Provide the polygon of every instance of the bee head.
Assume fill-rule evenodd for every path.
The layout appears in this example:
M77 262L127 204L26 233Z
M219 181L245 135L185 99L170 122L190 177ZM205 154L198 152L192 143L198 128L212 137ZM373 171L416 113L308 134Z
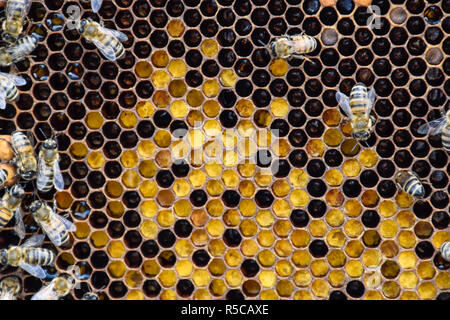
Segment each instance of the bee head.
M17 184L13 186L10 191L11 195L12 195L18 198L22 198L23 197L25 193L23 188L19 185L18 186Z
M88 292L84 294L82 299L85 300L99 300L99 296L97 294L90 292Z
M5 264L7 263L7 251L6 249L2 249L1 251L0 249L0 263L4 265Z
M32 202L30 206L30 211L31 213L35 213L42 205L42 202L38 200L36 200Z
M355 132L353 133L353 137L354 139L359 141L363 141L367 140L370 136L370 132L368 131L364 131L362 132Z
M46 139L43 144L44 148L47 149L55 149L57 148L57 144L55 140L51 138L50 139Z
M36 171L32 170L28 170L25 168L20 168L19 171L20 176L24 179L27 180L31 180L35 178L36 176Z

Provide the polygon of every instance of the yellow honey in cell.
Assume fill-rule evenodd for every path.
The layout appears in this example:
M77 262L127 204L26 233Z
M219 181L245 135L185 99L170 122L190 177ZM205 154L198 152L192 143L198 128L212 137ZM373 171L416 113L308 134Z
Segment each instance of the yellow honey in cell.
M399 249L395 241L391 240L386 240L385 242L384 240L380 246L380 249L383 255L388 258L392 258L396 256L398 253Z
M385 238L391 238L395 236L397 234L398 228L397 224L392 220L385 220L383 221L382 221L379 227L380 234Z
M326 130L323 137L324 141L328 146L335 147L339 145L341 143L342 139L342 135L339 130L331 128L327 130Z
M210 280L210 276L207 270L198 269L193 272L192 279L194 283L197 287L203 287L209 284Z
M169 93L170 93L172 97L179 98L183 96L186 92L187 87L184 81L180 79L174 79L176 80L172 80L169 85Z
M279 220L275 222L274 227L274 232L280 237L287 237L289 234L292 228L292 227L289 221L285 220Z
M194 249L192 243L188 240L177 240L175 244L175 251L179 257L188 257L192 253Z
M259 244L264 247L271 247L273 244L275 240L274 234L271 231L267 230L261 230L257 237L258 241Z
M259 147L270 147L272 143L272 138L271 131L270 131L266 129L261 129L263 130L258 130L256 133L256 142Z
M242 99L238 101L236 105L236 109L241 117L242 117L246 118L251 116L252 115L255 108L252 101L247 99Z
M294 288L292 283L290 281L286 280L280 280L277 284L276 290L280 296L286 298L291 296Z
M208 176L214 178L219 177L222 173L222 165L216 162L209 162L211 163L207 163L204 168ZM223 175L222 178L223 180ZM225 181L224 182L225 184Z
M240 121L239 122L237 126L238 132L241 137L253 137L255 133L255 128L252 122L248 120L245 119Z
M330 288L330 285L324 280L318 279L320 280L314 280L311 286L312 292L316 297L320 298L324 298L328 296Z
M324 112L322 116L324 121L327 126L333 127L339 125L341 119L341 115L338 109L329 109L325 111Z
M313 220L309 223L308 228L312 236L317 237L322 237L326 234L327 230L327 227L325 223L321 220Z
M326 261L322 259L317 259L319 260L313 260L310 266L311 272L314 277L323 277L327 274L329 270L329 266L327 262Z
M228 87L232 87L236 83L237 77L236 73L231 69L226 69L222 71L220 75L220 81L223 86Z
M73 203L73 199L69 192L68 192L62 191L64 192L57 192L55 196L56 203L58 208L64 209L68 209L72 204Z
M170 35L171 36L175 38L182 36L184 32L185 28L184 22L181 20L177 19L173 19L172 21L171 19L167 26L167 30Z
M151 57L151 61L154 66L160 68L166 67L169 62L169 55L163 50L158 50L154 52L153 53Z
M112 258L120 258L123 256L125 252L125 248L122 242L120 241L111 241L108 246L107 250L109 254Z
M78 239L85 239L89 236L90 232L90 229L89 224L88 224L84 222L77 222L76 224L75 222L76 228L76 230L74 234Z
M275 200L272 207L274 212L277 217L282 218L288 218L290 214L292 209L288 201L287 201L283 199L279 199Z
M170 190L162 190L157 194L156 198L158 203L163 207L169 207L173 205L175 198L175 197L172 191Z
M136 188L139 184L141 180L141 179L136 171L132 170L126 170L122 176L121 180L124 185L128 188Z
M352 131L353 133L351 122L349 121L344 121L342 122L341 123L340 128L343 134L348 137L351 136L352 136Z
M191 236L191 239L194 245L198 246L202 246L206 244L208 242L209 238L209 237L206 231L202 230L197 230L193 232Z
M235 267L239 265L242 261L242 257L238 250L234 249L231 249L227 251L225 255L225 260L227 264L231 267Z
M144 238L153 239L155 238L158 232L158 226L153 221L147 220L143 222L142 223L140 227L141 234L142 234Z
M291 170L289 177L289 180L291 184L295 187L306 187L307 184L309 180L308 174L303 170L301 169L296 169L298 168Z
M152 75L151 79L156 88L165 88L169 85L171 78L170 80L170 76L166 71L160 70L156 70Z
M311 293L309 291L305 290L298 290L294 295L294 300L311 300L313 299Z
M362 260L365 266L370 267L374 267L378 266L381 262L382 258L380 252L377 250L366 250L363 255Z
M418 277L417 276L414 272L410 271L406 271L406 272L401 273L399 277L399 282L400 286L404 289L415 289L417 285L418 281Z
M155 105L159 108L164 108L168 106L170 104L171 98L167 90L158 90L153 94L153 98L152 98Z
M276 59L272 61L273 62L269 65L269 69L273 76L280 77L286 74L288 69L288 63L283 59Z
M328 191L325 196L325 199L328 205L329 205L332 207L339 207L343 204L345 197L344 199L344 194L338 189L332 189Z
M426 300L432 299L435 297L436 293L436 288L433 284L432 282L422 282L418 287L418 293L421 299L428 299Z
M296 229L298 230L294 230L291 235L291 240L294 246L298 247L298 248L302 247L306 247L309 244L310 240L310 235L304 230L300 230Z
M204 95L210 98L217 96L220 90L220 87L218 81L214 80L206 80L203 85L202 88Z
M192 209L192 208L188 200L183 199L176 201L173 207L175 213L180 217L185 217L189 215Z
M294 252L292 257L292 261L297 267L302 268L306 267L310 264L311 258L311 257L310 253L306 250L298 250Z
M369 290L364 297L364 300L381 300L383 299L381 295L378 291L373 290Z
M332 209L330 210L329 210L325 217L328 224L332 227L337 227L343 224L344 219L345 217L342 211L338 209Z
M109 197L116 198L121 196L123 191L123 188L121 184L115 181L108 181L106 185L106 192Z
M168 227L173 225L175 221L174 215L173 214L171 210L161 210L158 214L157 216L157 220L160 226L164 227Z
M160 266L158 264L155 260L147 260L142 264L142 268L141 269L147 277L153 277L158 275L161 270Z
M349 159L344 162L342 166L343 173L348 177L354 177L358 176L361 170L361 167L357 160L351 159Z
M402 210L404 211L401 211L396 215L396 219L397 223L400 228L409 228L415 225L415 217L413 213L407 210Z
M389 200L385 200L381 202L379 206L379 213L384 217L388 218L393 216L397 210L397 206L396 205L393 201Z
M341 172L339 170L335 169L331 169L327 171L325 175L325 179L330 186L338 186L342 184L343 180L343 176Z
M446 290L450 289L450 273L448 272L442 272L437 275L435 280L436 284L437 287L442 290Z
M213 57L217 55L218 51L218 45L216 41L212 39L207 39L203 41L201 45L201 50L204 55L208 57Z
M241 195L245 197L252 197L255 192L255 187L252 181L250 180L242 180L239 185L239 188L238 188Z
M222 259L213 259L208 266L208 269L212 276L219 276L223 275L226 269L226 266Z
M258 255L258 260L262 266L266 267L270 267L271 266L275 263L276 259L275 255L269 250L265 249L265 250L260 251Z
M222 296L227 290L227 288L225 282L221 279L215 279L211 282L210 287L209 287L213 295L218 296Z
M333 270L329 273L328 277L328 281L332 287L338 288L336 287L341 287L344 285L346 278L345 272L341 270Z
M300 189L296 189L292 191L289 197L290 200L292 204L296 207L303 207L307 205L309 201L309 197L308 193L304 190Z
M131 150L125 150L127 151L123 151L121 157L121 162L124 167L128 168L132 168L138 165L139 159L135 151Z
M158 208L155 202L151 200L144 200L146 201L142 201L140 205L140 212L146 217L153 217L156 215Z
M215 237L222 236L225 230L225 228L223 224L220 220L211 220L207 222L206 228L207 232L213 237Z
M348 220L344 227L345 232L348 236L353 238L357 237L361 234L363 230L363 226L362 225L359 221L355 219L350 219L352 220Z
M233 209L231 209L226 211L223 217L224 222L229 226L236 226L240 223L241 219L238 211Z
M170 109L172 115L177 118L182 118L186 116L188 112L188 107L186 103L184 101L180 100L176 100L171 104ZM182 128L180 131L183 130Z
M139 189L142 195L146 198L150 198L155 196L157 192L158 188L155 182L150 180L145 180L147 181L143 181L139 186Z
M256 166L255 164L250 162L247 160L246 160L238 164L237 170L242 177L246 178L251 177L253 176L255 172Z
M124 207L122 203L118 201L110 201L107 206L107 214L114 218L120 218L123 214L125 210Z
M221 108L218 102L214 100L208 100L203 104L203 108L202 109L204 114L209 117L212 118L216 117L219 113Z
M142 118L147 118L151 117L154 113L155 112L155 108L153 104L152 104L148 101L141 101L137 103L136 107L136 111L138 115Z
M273 290L263 290L260 294L260 300L278 300L278 296L276 292Z
M306 270L298 270L294 275L293 279L295 284L299 287L305 287L309 286L312 280L311 274Z
M353 139L348 139L343 141L341 145L341 151L345 156L350 157L357 155L361 148L357 140Z
M157 145L158 146L162 148L166 148L170 145L171 141L171 136L169 132L165 130L159 130L155 133L154 138L154 140Z
M288 195L291 188L289 184L286 180L279 179L274 182L272 186L272 189L275 195L279 197L284 197Z
M172 290L163 290L160 296L161 300L176 300L177 298L176 292L175 292Z
M374 190L369 190L371 189L364 191L361 197L361 201L364 206L367 207L372 208L376 207L379 201L379 197L378 193Z
M150 178L154 176L156 172L157 168L155 163L153 161L149 160L145 160L141 162L139 166L139 172L142 176L146 178Z
M328 244L332 247L337 247L339 248L343 246L346 240L346 236L345 235L342 231L338 229L333 229L335 230L331 230L327 235L326 239Z
M204 153L204 154L213 159L217 159L220 155L222 150L222 147L219 141L213 140L206 142L203 147Z
M291 275L293 271L293 267L291 263L287 260L280 260L282 261L278 261L275 266L275 269L278 275L282 277L287 277Z
M362 207L360 203L356 200L352 200L354 199L347 201L344 205L345 212L348 216L353 217L357 217L361 214L362 210Z
M198 107L202 104L204 100L204 96L203 95L200 91L194 89L194 90L189 91L186 97L186 100L191 107Z
M132 301L141 300L145 300L145 296L144 295L141 291L137 290L130 290L126 297L127 300L134 300Z
M353 278L360 278L364 271L364 268L360 261L356 260L350 260L345 266L345 271L347 274L349 276Z
M172 187L173 190L176 196L181 197L187 196L189 193L191 189L189 184L186 180L182 179L179 179L175 181Z
M319 139L311 139L307 142L306 147L306 151L308 154L309 155L315 157L321 157L323 154L325 150L325 144Z
M87 148L83 143L79 142L74 142L70 147L70 152L75 159L80 160L84 158L86 156L87 152Z
M101 248L105 246L108 242L109 238L107 234L105 232L101 231L96 231L91 234L91 241L95 248Z
M227 129L223 131L222 134L221 140L224 147L229 148L235 148L237 144L238 138L238 136L235 130L234 130Z
M432 242L433 246L438 250L442 245L445 242L450 241L450 233L442 230L437 232L433 235Z
M259 211L258 212L256 218L257 223L262 227L267 227L271 226L274 222L274 217L270 211L266 210L261 210Z
M171 154L174 158L175 160L182 159L186 158L188 156L190 148L187 142L186 142L182 140L176 140L178 141L174 141L170 147L171 149Z
M237 164L238 158L238 156L236 152L232 151L224 151L222 156L223 164L224 166L229 167L233 167Z
M137 118L135 114L131 111L126 110L121 113L119 117L119 122L122 127L127 128L132 128L136 125L137 121Z
M208 202L206 206L207 211L210 215L214 217L218 217L222 215L224 210L224 207L222 203L219 199L213 199L209 201Z
M359 157L359 160L362 165L369 168L373 167L377 162L378 160L378 156L376 152L369 149L366 149L362 151Z
M224 242L220 239L212 239L209 243L208 245L208 249L209 253L213 256L217 256L222 258L224 257L222 257L226 249Z
M112 261L108 266L108 270L112 277L116 278L120 278L121 277L125 274L126 270L126 268L125 264L121 261Z
M177 278L175 272L172 270L162 270L158 277L160 281L161 284L165 287L171 287L176 284Z
M171 61L168 67L168 70L171 75L176 78L184 77L186 73L187 69L185 62L183 60L175 59L176 60L171 60Z
M349 241L348 241L345 247L345 251L347 254L349 256L353 258L358 258L362 253L364 249L364 247L362 243L358 240L351 240Z
M287 240L280 240L275 243L275 252L281 257L289 257L292 251L292 247L289 241Z
M101 128L101 127L103 123L103 116L98 112L89 112L86 116L86 123L89 128L95 130Z
M194 267L192 263L188 260L180 260L176 265L175 269L176 269L177 274L181 277L187 277L191 275L193 271Z
M289 111L289 105L286 100L279 98L277 98L273 100L270 106L270 109L273 115L277 117L285 117Z
M153 71L151 64L146 61L140 61L136 63L135 70L136 75L141 78L149 78Z
M201 128L201 127L203 124L204 119L203 115L200 111L196 110L192 110L188 113L187 118L187 120L189 125L195 128Z
M258 253L259 247L256 241L249 239L245 239L241 244L241 250L244 255L248 257L254 256Z
M143 277L142 276L139 272L132 270L130 271L128 271L125 277L125 280L126 284L130 287L135 288L141 285L143 281Z
M289 142L285 139L276 139L272 144L272 150L275 155L279 157L287 157L290 151L290 146Z
M272 121L272 117L270 113L266 110L260 110L262 109L255 111L253 119L255 123L258 127L263 128L270 126L270 125Z
M399 232L397 236L397 239L400 245L404 248L408 249L414 247L416 243L416 238L413 232L408 230L403 230Z

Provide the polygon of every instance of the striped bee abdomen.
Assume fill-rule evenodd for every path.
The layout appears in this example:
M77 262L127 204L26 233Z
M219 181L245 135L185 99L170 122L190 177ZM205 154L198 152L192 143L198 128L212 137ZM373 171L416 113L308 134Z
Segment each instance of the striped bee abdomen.
M405 182L403 188L405 192L411 195L420 198L424 197L425 191L423 186L416 176L411 175Z
M442 255L443 259L449 262L450 262L450 241L447 241L443 243L440 249L441 257Z
M45 266L48 265L53 264L55 260L55 255L53 251L47 249L39 248L25 248L24 255L24 259L28 264L35 265Z
M54 173L53 164L46 163L46 164L41 167L38 173L36 183L38 190L43 192L47 192L51 190L53 186Z
M62 245L66 244L69 240L69 234L62 222L58 221L60 220L53 219L52 218L52 222L51 222L47 232L49 238L53 239L56 238L60 237L61 239L61 245Z
M367 106L369 102L368 100L368 96L367 89L364 85L360 84L356 84L352 89L350 95L350 106L354 114L359 113L365 112Z
M448 152L450 152L450 125L447 121L447 123L446 127L443 128L441 137L442 141L443 148Z
M8 224L11 219L14 213L4 207L2 208L0 208L0 227L4 227L7 223Z
M12 146L13 144L15 150L20 153L24 152L28 152L32 151L32 147L30 142L26 136L26 135L19 131L17 131L12 134Z
M1 169L0 172L0 185L3 185L7 179L9 174L8 175L8 171L5 169Z
M303 54L309 53L315 50L317 46L317 42L316 39L310 36L304 35L299 35L297 36L293 36L292 39L293 43L294 41L295 51L296 53Z

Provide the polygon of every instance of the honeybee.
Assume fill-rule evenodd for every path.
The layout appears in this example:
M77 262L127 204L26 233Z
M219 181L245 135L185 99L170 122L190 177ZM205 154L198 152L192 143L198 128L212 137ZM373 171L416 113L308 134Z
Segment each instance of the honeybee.
M414 173L410 171L405 171L403 170L398 173L396 177L396 181L399 188L410 195L420 199L424 198L425 194L425 189L421 182L420 181L418 176Z
M448 262L450 262L450 241L447 241L443 243L440 248L440 251L442 258Z
M17 266L23 269L32 275L39 278L46 278L46 273L41 266L44 266L53 264L55 260L55 256L54 252L48 249L38 248L42 243L45 237L45 236L41 234L39 235L34 235L26 241L20 246L12 246L7 249L2 249L0 252L0 260L1 264L6 265Z
M20 211L20 206L25 193L23 189L20 185L14 185L10 190L6 191L1 200L0 201L0 228L4 227L11 219L14 215L16 221L16 225L14 229L20 238L23 239L25 236L25 228L23 220Z
M6 18L3 22L2 26L3 32L2 36L4 40L8 42L12 42L22 33L23 27L25 23L25 19L30 9L33 0L8 0L5 7Z
M17 43L12 45L0 48L0 66L8 66L14 63L22 60L28 55L37 47L38 39L32 35L28 35L18 39Z
M0 300L17 300L17 298L22 289L22 287L20 279L16 276L7 276L0 280Z
M343 110L346 116L350 119L354 138L359 141L365 141L371 136L372 128L376 120L376 118L370 115L375 99L375 89L368 91L365 85L361 83L357 83L352 89L350 93L350 98L340 92L336 92L336 99Z
M58 300L63 297L70 293L70 292L75 285L76 281L72 276L68 275L63 275L55 278L47 285L40 289L30 300Z
M442 144L445 151L450 152L450 110L448 110L445 115L437 119L422 125L418 129L418 133L422 134L426 134L435 135L441 134Z
M6 109L6 100L12 102L18 100L19 96L19 92L16 86L26 85L26 80L20 76L10 74L6 73L0 72L0 109Z
M26 180L31 180L35 178L36 174L37 166L37 162L32 145L31 140L33 139L31 134L27 134L28 138L23 132L18 131L14 131L11 136L11 146L15 154L15 156L10 162L16 166L17 166L19 176Z
M57 148L57 142L52 138L50 138L45 140L39 152L38 159L38 169L36 185L38 190L42 192L46 192L50 191L53 185L59 191L64 189L64 182L63 177L60 170L59 163L59 156Z
M0 186L3 186L8 177L9 174L7 170L5 169L0 169Z
M91 4L91 5L93 12L97 13L100 10L103 0L81 0L84 2L90 2Z
M95 45L106 58L113 61L120 59L124 56L125 52L124 48L121 42L125 41L128 39L126 35L120 31L109 29L94 21L90 19L82 19L79 24L79 28L78 29L80 33L86 40L95 44Z
M270 45L271 52L273 57L278 58L284 59L299 58L304 59L305 54L313 52L317 47L317 41L314 37L306 35L301 34L297 35L286 35L276 38Z
M30 209L33 217L37 224L42 228L44 233L46 234L55 246L60 246L64 245L68 242L69 238L69 232L73 232L77 229L74 224L65 218L54 212L55 204L53 209L46 203L42 201L36 200L31 204Z
M99 295L97 293L90 291L92 292L87 292L83 295L82 300L100 300Z

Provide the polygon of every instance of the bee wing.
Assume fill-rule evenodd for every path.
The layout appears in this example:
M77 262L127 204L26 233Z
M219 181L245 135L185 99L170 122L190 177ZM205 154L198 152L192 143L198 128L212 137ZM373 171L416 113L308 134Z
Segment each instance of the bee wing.
M14 215L16 222L14 229L19 237L20 239L24 239L25 235L25 227L22 216L21 217L20 209L16 209L18 210L15 210Z
M45 278L47 274L41 266L33 266L29 264L25 263L21 263L23 264L19 264L19 268L20 267L32 275L38 278L42 278L41 279Z
M6 107L6 99L5 94L4 92L0 92L0 109L5 109Z
M17 10L17 3L16 5L15 1L7 1L6 4L5 12L7 18L11 18L13 15ZM23 18L24 17L28 14L32 3L32 0L26 0L24 1L25 3L24 9L21 13Z
M70 221L62 216L59 215L55 213L54 216L57 219L64 225L67 230L67 231L72 232L76 231L76 226Z
M56 159L53 166L54 174L54 182L55 188L59 191L63 190L65 185L64 184L64 180L62 174L60 170L59 161L57 160Z
M376 94L374 89L372 88L368 93L368 97L369 103L368 107L366 111L366 116L369 116L373 107L374 102L376 98Z
M44 287L35 294L31 299L32 300L58 300L58 298L53 290L54 284L52 281L51 283Z
M349 103L350 102L349 97L340 92L337 92L336 95L336 99L338 103L349 119L353 118L353 114Z
M25 241L21 246L22 248L29 247L40 247L43 242L45 235L41 234L38 234L34 235Z
M38 160L38 176L36 180L36 186L39 191L43 191L42 190L46 185L49 179L47 175L45 173L45 162L42 157L41 155Z
M127 41L128 39L128 37L122 32L117 30L111 29L106 28L101 26L101 30L105 33L108 33L112 35L117 38L120 42Z
M57 232L52 232L53 230L54 229L50 227L54 224L51 222L47 223L41 223L39 224L43 230L43 232L47 235L50 240L54 245L59 246L63 243L62 242L61 234ZM58 216L57 214L53 214L53 216Z
M95 45L106 58L112 61L115 61L116 59L116 55L112 47L108 46L104 46L101 42L97 40L93 40L93 42Z
M93 12L97 13L100 10L103 0L91 0L91 5Z
M26 80L22 77L17 75L6 73L0 72L0 76L2 76L8 79L14 83L17 86L25 85L26 84Z
M27 15L30 9L32 4L32 0L26 0L25 3L25 11L24 9L25 15Z
M440 118L429 122L422 125L418 128L418 133L421 134L425 134L436 135L440 133L441 133L447 122L447 117L445 116Z

